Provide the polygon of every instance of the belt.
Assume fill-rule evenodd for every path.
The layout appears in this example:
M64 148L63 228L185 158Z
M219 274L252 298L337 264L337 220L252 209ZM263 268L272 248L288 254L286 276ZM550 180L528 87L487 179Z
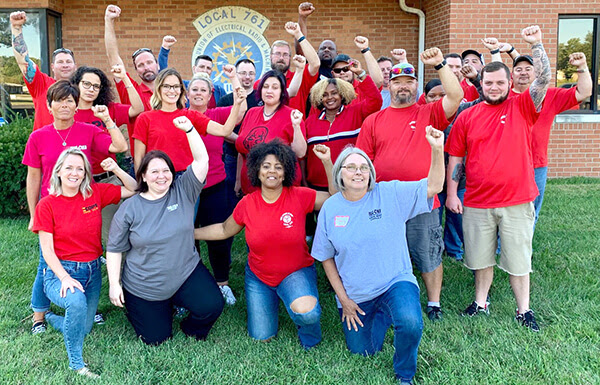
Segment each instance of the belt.
M116 174L110 171L102 173L94 175L93 178L95 182L98 182Z

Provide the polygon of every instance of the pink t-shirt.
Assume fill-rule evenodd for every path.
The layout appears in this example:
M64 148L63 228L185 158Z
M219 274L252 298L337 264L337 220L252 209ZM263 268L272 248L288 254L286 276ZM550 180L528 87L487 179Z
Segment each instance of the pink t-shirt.
M207 134L203 139L205 145L209 156L209 170L207 176L205 188L213 186L222 181L225 180L226 176L224 165L222 158L223 152L223 146L224 138ZM213 121L224 125L228 118L232 108L232 106L227 107L219 107L207 109L204 114Z
M30 136L26 145L22 163L28 166L41 169L42 174L41 197L48 195L49 183L53 168L60 154L66 149L72 147L77 147L90 159L93 150L108 156L109 148L112 143L111 137L99 128L90 124L79 122L75 122L69 129L57 131L52 124L43 127L33 132ZM67 144L63 146L63 141Z

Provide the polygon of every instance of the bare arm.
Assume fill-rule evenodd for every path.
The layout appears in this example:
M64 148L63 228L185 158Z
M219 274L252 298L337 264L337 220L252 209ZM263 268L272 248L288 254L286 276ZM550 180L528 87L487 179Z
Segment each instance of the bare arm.
M426 137L431 147L432 152L431 157L431 164L427 179L428 184L427 189L427 194L428 198L432 198L442 191L444 182L445 173L444 154L443 150L444 142L444 133L430 126L426 127Z
M291 98L297 95L298 92L302 83L305 65L306 65L306 60L303 56L295 55L292 60L295 67L295 71L292 79L288 85L287 89L289 97Z
M25 78L29 83L33 81L37 67L34 62L30 58L28 52L28 48L25 42L22 31L24 25L27 19L25 12L20 11L18 12L12 12L10 15L13 53L17 62L19 68Z
M77 288L82 292L86 292L80 282L70 276L65 270L55 252L53 240L53 234L43 231L39 231L40 245L44 259L52 271L61 282L60 296L65 298L68 290L70 290L73 294Z
M443 107L447 120L454 116L464 96L463 91L457 78L449 68L445 65L437 71L443 87L446 93L442 100ZM436 47L425 50L425 51L420 54L423 63L434 67L443 63L444 61L442 52Z
M368 72L371 77L377 88L381 87L383 83L383 75L379 66L369 47L369 41L366 37L362 36L355 36L354 42L357 47L361 52L365 60Z
M118 6L114 5L108 5L105 12L105 33L104 35L106 52L108 57L110 67L117 64L124 66L122 58L120 57L114 25L114 21L120 16L121 10ZM116 81L119 82L118 78Z
M293 129L293 139L290 145L292 149L298 158L303 158L306 154L307 148L307 144L301 129L302 119L303 114L297 110L292 110L290 119L291 118Z
M205 146L200 136L200 135L194 127L191 121L185 116L181 116L174 119L173 123L177 128L186 133L189 145L193 158L192 169L197 179L201 182L205 181L208 171L208 154Z
M450 156L447 170L446 187L447 194L446 207L451 211L455 213L462 214L463 210L462 204L457 194L459 181L464 174L464 170L463 157Z
M115 160L109 157L103 160L100 164L104 171L108 172L112 172L120 179L123 184L121 187L121 198L126 198L130 197L135 194L135 190L136 190L138 186L136 180L133 178L126 172L119 167Z
M537 110L539 111L541 107L551 80L551 73L549 59L541 42L542 34L539 26L533 26L523 29L522 34L523 39L532 45L532 51L533 65L535 70L536 78L529 87L529 91L533 102Z
M144 106L140 96L133 84L131 80L127 75L124 67L120 64L112 65L111 71L116 81L123 81L129 98L130 106L128 113L129 117L133 118L144 112Z
M303 36L307 36L307 20L310 15L316 10L312 3L308 2L304 2L299 5L298 9L299 15L298 22L301 32ZM295 52L299 55L303 55L302 48L296 39L295 42Z
M146 144L142 142L138 139L134 139L135 146L134 147L134 169L136 173L140 166L142 160L146 153L146 148L147 150Z
M359 317L358 314L365 315L365 312L352 300L348 297L338 272L335 260L332 258L322 262L322 265L329 281L337 296L342 306L342 322L345 322L349 331L352 327L356 331L358 331L358 326L364 326Z
M38 202L40 193L42 177L42 173L40 168L28 166L28 170L26 180L26 193L30 216L30 221L28 227L29 230L31 230L33 225L33 221L35 214L35 209Z
M122 307L125 301L123 292L120 280L121 273L121 269L122 253L112 252L107 251L106 255L106 259L107 273L109 281L109 296L110 300L115 306Z
M588 68L585 54L581 52L577 52L570 55L569 60L570 64L577 67L577 72L578 76L577 85L576 97L578 102L582 102L592 94L593 86L593 82Z
M287 22L285 26L285 30L297 40L295 41L302 40L299 44L306 59L308 64L308 69L309 73L313 76L318 73L320 66L320 60L317 53L307 39L305 35L303 35L298 23L291 22ZM300 38L304 37L304 39Z
M490 37L492 38L487 38L481 39L482 42L485 47L490 51L491 59L492 62L500 62L502 61L500 48L500 44L496 38Z
M318 158L322 161L324 167L328 182L329 192L317 191L315 203L315 210L320 210L323 204L329 197L337 192L334 186L334 179L332 175L333 164L331 159L331 155L330 148L323 144L319 144L313 147L313 151Z
M198 240L221 240L229 238L235 235L240 232L244 227L240 225L234 220L233 215L230 215L225 222L195 229L194 232L194 238Z

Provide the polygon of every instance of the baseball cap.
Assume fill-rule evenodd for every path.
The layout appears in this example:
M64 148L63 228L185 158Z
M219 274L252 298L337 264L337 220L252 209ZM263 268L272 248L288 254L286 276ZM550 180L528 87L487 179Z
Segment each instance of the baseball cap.
M390 80L391 80L397 77L404 76L410 77L414 79L416 79L415 71L414 66L408 63L401 63L393 66L390 73Z
M482 64L485 65L484 59L482 54L475 50L471 49L466 49L468 50L463 51L461 55L461 58L464 60L467 55L471 54L476 56L479 57Z
M332 63L332 68L336 63L341 62L350 63L351 60L350 56L349 56L345 54L338 54L334 59Z
M513 67L515 67L519 62L526 61L530 64L533 65L533 58L529 55L520 55L515 59L513 63Z

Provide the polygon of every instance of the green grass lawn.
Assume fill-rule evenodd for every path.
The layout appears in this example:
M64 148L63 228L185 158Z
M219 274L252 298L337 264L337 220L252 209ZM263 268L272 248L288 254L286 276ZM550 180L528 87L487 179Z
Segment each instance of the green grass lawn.
M390 329L383 351L369 359L349 354L346 349L334 299L323 270L318 270L322 309L323 342L307 353L298 344L294 326L281 308L279 336L269 343L256 342L247 337L245 304L243 292L243 269L246 258L243 237L238 235L234 246L231 285L238 298L236 306L226 308L205 342L199 342L185 337L175 324L173 339L158 347L147 347L137 339L122 310L112 306L108 298L108 284L105 276L99 308L105 315L106 325L97 326L85 340L84 359L102 378L97 381L80 378L69 370L62 335L51 328L43 335L32 336L29 332L30 322L20 323L29 313L30 290L38 260L37 237L26 230L27 219L0 219L0 384L75 384L79 383L142 384L154 383L251 384L394 384L392 334ZM534 240L531 303L543 331L537 334L518 326L513 319L515 305L506 274L498 270L491 291L491 316L470 319L462 318L459 314L473 299L473 275L459 263L444 258L445 275L442 294L443 322L432 324L426 319L418 360L416 384L600 384L600 197L600 180L577 179L551 181L548 186L543 209ZM427 302L422 292L422 305Z

